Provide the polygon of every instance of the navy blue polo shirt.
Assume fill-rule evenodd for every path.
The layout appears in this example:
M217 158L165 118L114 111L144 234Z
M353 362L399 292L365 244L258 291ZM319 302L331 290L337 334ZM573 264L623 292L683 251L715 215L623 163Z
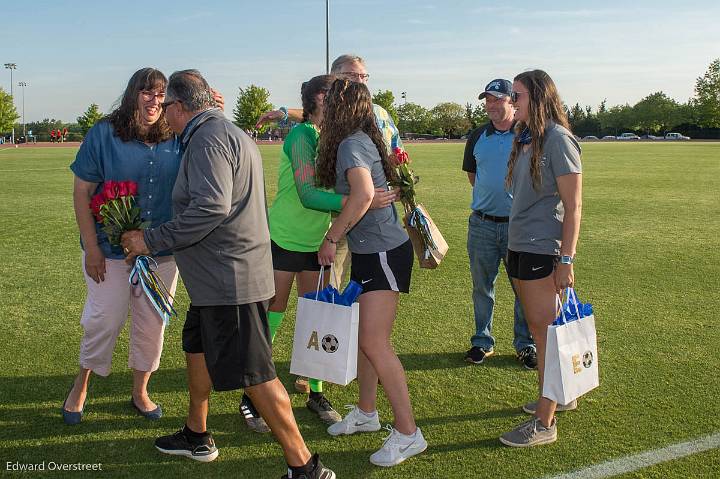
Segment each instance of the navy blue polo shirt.
M470 133L466 144L462 170L475 174L475 178L471 206L472 210L495 216L506 217L510 215L512 196L510 192L505 189L505 179L507 172L507 166L515 135L513 129L506 131L496 130L491 122L478 128Z
M135 181L138 186L137 203L141 210L141 219L151 222L151 227L156 227L172 219L172 192L179 169L181 157L178 141L176 137L161 143L150 146L139 140L124 142L114 134L113 127L109 121L103 120L89 130L70 168L77 177L87 182L99 184L94 194L102 191L104 181ZM124 259L121 248L110 246L107 236L101 229L102 225L96 222L98 243L105 256L114 259ZM168 255L172 253L166 251L158 255Z

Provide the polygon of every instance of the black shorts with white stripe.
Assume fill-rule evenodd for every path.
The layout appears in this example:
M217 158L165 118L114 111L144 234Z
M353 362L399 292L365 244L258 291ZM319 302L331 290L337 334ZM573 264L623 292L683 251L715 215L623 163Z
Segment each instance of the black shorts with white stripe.
M414 256L412 244L408 239L405 243L391 250L377 253L367 254L352 253L351 266L351 279L363 286L363 293L382 290L395 291L405 293L409 293Z

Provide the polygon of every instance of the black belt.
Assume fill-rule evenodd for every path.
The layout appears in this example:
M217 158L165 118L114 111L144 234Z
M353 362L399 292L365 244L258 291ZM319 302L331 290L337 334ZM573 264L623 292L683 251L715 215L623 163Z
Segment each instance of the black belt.
M478 216L481 220L485 220L490 221L497 223L508 223L509 221L509 217L507 216L500 217L498 216L494 216L483 213L484 212L474 210L473 213Z

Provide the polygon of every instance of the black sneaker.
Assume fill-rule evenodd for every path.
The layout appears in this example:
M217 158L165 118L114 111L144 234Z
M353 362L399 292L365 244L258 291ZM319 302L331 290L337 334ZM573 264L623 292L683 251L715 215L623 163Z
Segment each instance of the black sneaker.
M487 350L480 347L474 346L469 350L468 350L464 358L466 362L477 364L481 364L487 358L495 354L493 349Z
M293 474L292 470L288 468L288 473L280 479L336 479L335 473L330 469L324 466L320 460L317 454L314 454L311 460L314 462L315 466L309 473L305 473Z
M328 424L334 424L340 422L342 419L341 415L336 411L335 411L330 402L321 392L319 395L314 397L312 393L306 403L307 408L317 414L321 420Z
M537 354L535 346L528 346L520 350L517 354L518 359L526 369L531 370L537 369Z
M255 432L262 433L270 432L270 429L253 404L249 397L244 393L239 408L240 413L244 418L248 428Z
M182 428L181 430L172 435L163 436L156 439L155 446L160 452L171 455L178 455L202 462L210 462L214 460L218 457L219 452L210 433L208 433L202 437L198 438L187 436Z

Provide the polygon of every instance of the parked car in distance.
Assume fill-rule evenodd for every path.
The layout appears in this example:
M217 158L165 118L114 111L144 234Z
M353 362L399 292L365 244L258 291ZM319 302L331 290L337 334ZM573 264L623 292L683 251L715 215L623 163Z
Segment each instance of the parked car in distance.
M598 140L598 137L591 135L581 138L583 139L580 140L587 141L591 141Z
M602 140L616 140L616 137L611 135L607 135L602 137Z
M649 134L645 134L647 135L643 135L639 138L642 140L660 140L665 139L661 136L657 136Z
M690 140L690 137L686 136L683 135L679 133L674 132L672 133L667 133L665 136L665 140Z
M639 136L633 133L622 133L621 135L617 136L616 140L640 140Z

